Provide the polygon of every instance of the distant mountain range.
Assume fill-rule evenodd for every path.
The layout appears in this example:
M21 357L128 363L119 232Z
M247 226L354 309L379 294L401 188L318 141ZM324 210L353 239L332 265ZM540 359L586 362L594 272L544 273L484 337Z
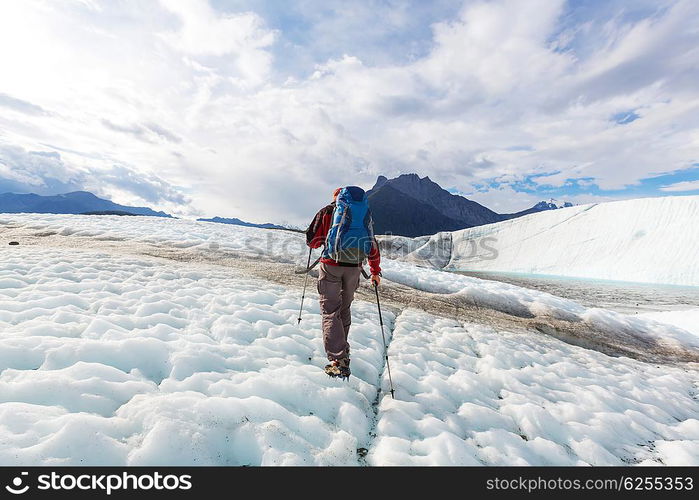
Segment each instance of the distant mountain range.
M90 192L82 191L78 191L64 194L45 196L34 194L22 194L8 193L0 194L0 213L41 213L64 214L97 215L145 216L154 216L168 218L173 216L161 211L155 211L146 207L136 207L120 205L98 197ZM247 222L236 218L213 217L209 219L202 218L197 220L201 221L252 227L298 231L298 229L269 223L259 224Z
M374 229L377 234L391 234L414 237L434 234L441 231L453 231L515 218L525 215L572 205L568 202L560 206L553 201L547 202L543 201L526 210L510 214L499 214L477 203L462 196L452 194L427 177L421 178L416 174L404 174L394 179L388 179L384 176L379 176L373 188L367 192L374 220Z
M155 211L146 207L136 207L120 205L108 200L102 199L89 192L83 191L77 191L69 193L49 196L43 196L31 193L27 194L5 193L0 195L0 213L42 213L65 214L95 214L138 215L162 217L172 217L163 211Z
M210 222L251 227L270 229L295 230L296 229L284 226L267 223L260 224L243 221L237 218L230 218L214 217L209 219L201 218L196 220L204 222Z
M505 219L509 219L516 218L521 216L544 211L570 207L574 206L571 202L558 203L557 200L552 199L548 201L542 201L538 203L529 209L512 214L504 214Z
M427 177L421 178L416 174L405 174L393 179L379 176L373 188L367 192L374 219L374 229L377 234L390 234L414 237L433 234L443 231L454 231L515 218L529 214L571 206L570 203L559 204L554 200L541 202L526 210L511 214L499 214L467 198L449 192ZM104 215L137 215L170 218L169 214L146 207L136 207L121 205L98 197L90 192L77 191L69 193L49 196L8 193L0 194L0 213L38 213ZM269 223L250 223L237 218L214 217L197 219L201 221L260 228L299 231L298 228Z

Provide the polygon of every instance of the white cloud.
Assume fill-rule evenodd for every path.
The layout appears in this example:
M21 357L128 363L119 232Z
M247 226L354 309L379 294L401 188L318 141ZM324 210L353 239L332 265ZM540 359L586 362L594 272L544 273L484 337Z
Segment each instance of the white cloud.
M387 25L371 24L371 2L356 4L356 16L339 16L347 4L331 3L332 17L310 0L297 4L315 14L304 19L312 45L302 46L303 36L287 37L273 25L274 12L257 10L255 2L237 2L245 8L223 12L204 2L124 2L4 2L0 8L0 44L18 49L0 51L0 93L51 113L18 112L18 101L4 100L16 109L0 117L0 139L29 151L45 151L48 143L61 148L61 162L72 171L90 171L118 199L180 189L206 215L234 216L255 221L288 220L302 225L339 184L372 185L376 175L415 172L466 192L492 178L506 184L473 197L499 211L515 211L535 203L539 197L516 192L508 185L540 174L529 182L561 186L570 178L584 178L603 189L620 189L647 177L690 167L699 155L699 51L699 3L673 0L649 18L571 19L571 4L560 1L467 1L456 17L432 25L432 40L411 57L397 57L395 44L384 54L383 45L403 26L420 26L416 13L390 2L380 8L396 14ZM143 179L161 179L140 190L113 184L114 165L124 165ZM627 124L617 124L611 116L632 111L640 118ZM178 199L171 191L157 209ZM332 49L321 50L323 40L333 40Z
M685 181L672 184L660 187L660 190L669 192L692 191L699 191L699 180L694 181Z
M219 14L212 9L207 0L185 0L171 1L161 0L161 7L177 15L181 25L178 30L162 33L163 38L182 52L194 57L203 56L228 56L234 59L234 66L241 75L235 77L239 83L257 85L265 82L269 76L272 57L268 50L275 40L275 33L265 27L264 20L253 12L245 12L237 14ZM222 61L216 61L219 66L226 63Z
M190 200L181 190L156 175L137 171L124 165L113 165L96 168L86 167L76 167L75 162L67 163L63 156L75 156L75 152L62 154L55 151L29 151L17 146L0 143L0 193L8 192L33 192L39 194L52 194L83 190L88 190L99 196L132 205L139 205L145 202L168 208L172 213L183 214L189 213L186 207Z
M471 191L458 193L489 208L498 213L514 213L531 207L541 200L541 196L532 195L528 193L517 193L511 186L503 185L498 187L482 191Z
M0 93L0 107L1 107L22 113L33 115L44 115L48 112L39 106L15 97Z
M547 201L553 197L542 194L535 194L519 191L515 191L510 185L500 185L500 186L479 190L458 193L491 209L498 213L513 213L525 210L530 208L540 201ZM575 205L580 205L592 203L600 203L620 199L618 197L590 194L575 194L558 197L554 197L559 204L569 202Z

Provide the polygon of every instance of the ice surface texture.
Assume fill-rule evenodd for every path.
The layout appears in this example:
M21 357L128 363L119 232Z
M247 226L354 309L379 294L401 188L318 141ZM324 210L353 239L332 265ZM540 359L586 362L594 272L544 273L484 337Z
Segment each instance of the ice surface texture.
M353 376L348 384L325 376L317 297L311 285L302 323L296 327L300 290L249 277L237 269L92 250L23 246L0 248L0 464L257 465L270 464L362 465L357 448L368 448L367 464L699 464L699 387L696 367L689 365L654 365L573 346L533 331L507 331L405 309L396 316L384 310L397 400L390 398L375 304L359 301L353 306L352 347ZM108 241L155 242L160 245L211 248L221 252L298 263L299 234L178 221L107 217L0 215L0 223L21 225L46 234L81 235ZM667 342L693 342L685 330L657 330L659 323L582 306L547 294L387 260L385 278L435 293L456 294L496 307L560 317L570 315L601 322L634 322L655 328L655 335L669 335ZM677 315L655 319L680 324ZM263 246L251 248L250 235Z
M699 196L675 196L671 197L638 199L578 206L542 212L507 221L422 238L384 237L382 244L389 254L413 262L454 270L515 272L641 282L699 286Z
M159 261L88 252L26 248L21 252L1 251L0 286L0 462L4 464L221 464L244 465L275 464L357 464L356 448L368 446L379 376L383 363L377 312L370 303L356 303L352 331L353 376L350 383L339 383L323 374L324 358L317 301L310 300L300 328L296 326L298 291L247 279L223 269L202 266L192 269ZM390 326L394 318L388 311L385 318Z
M699 464L699 413L697 373L680 368L650 365L625 358L610 358L602 354L532 334L514 334L472 324L464 324L414 311L405 311L398 318L390 351L397 400L383 397L378 415L377 437L368 457L369 463L377 465L552 465Z

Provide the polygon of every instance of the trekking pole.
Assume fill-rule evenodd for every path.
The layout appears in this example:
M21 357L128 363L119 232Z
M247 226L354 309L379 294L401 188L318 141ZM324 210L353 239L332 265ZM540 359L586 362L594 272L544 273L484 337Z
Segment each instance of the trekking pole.
M390 388L390 392L393 399L395 399L394 393L394 389L392 381L388 354L384 330L384 326L383 322L378 291L378 287L375 282L373 284L375 291L380 322L382 336L385 354L386 364L387 369L389 378Z
M308 274L309 274L308 269L310 266L312 252L312 248L309 248L309 252L307 266L307 270L304 282L304 284L302 296L301 303L297 325L300 325L301 318L305 296L306 286L307 288Z

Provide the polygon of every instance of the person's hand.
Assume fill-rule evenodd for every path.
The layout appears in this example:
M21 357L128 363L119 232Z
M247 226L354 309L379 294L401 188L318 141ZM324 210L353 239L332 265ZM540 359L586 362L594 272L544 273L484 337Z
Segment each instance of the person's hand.
M373 286L377 287L379 286L381 281L381 277L378 275L371 275L371 281Z

